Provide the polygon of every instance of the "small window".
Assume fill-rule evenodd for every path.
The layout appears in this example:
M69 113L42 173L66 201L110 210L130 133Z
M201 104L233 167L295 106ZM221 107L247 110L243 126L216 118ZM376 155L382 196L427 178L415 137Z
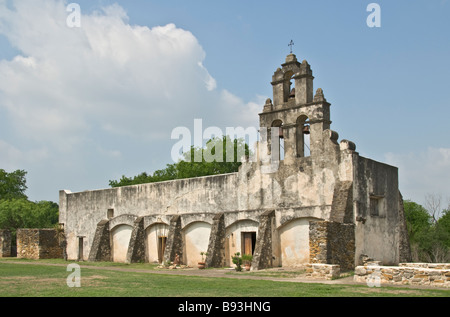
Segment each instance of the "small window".
M110 219L114 217L114 209L108 209L107 212L107 219Z
M379 216L379 200L376 198L372 198L371 196L370 201L370 215L373 216Z
M369 205L370 212L370 216L376 217L380 217L384 216L384 196L380 196L372 195L370 197L370 207Z

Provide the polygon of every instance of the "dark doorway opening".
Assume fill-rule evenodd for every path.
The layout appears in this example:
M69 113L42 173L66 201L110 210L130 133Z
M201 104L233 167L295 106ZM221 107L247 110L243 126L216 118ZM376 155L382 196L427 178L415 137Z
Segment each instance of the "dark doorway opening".
M83 249L84 241L84 237L78 237L78 259L76 260L80 261L84 261L83 254L84 250Z
M256 232L242 232L242 244L241 246L242 254L246 254L253 255L255 247L256 241Z
M158 237L158 262L161 263L163 262L164 254L164 253L166 246L167 237L163 236L159 236L161 237Z

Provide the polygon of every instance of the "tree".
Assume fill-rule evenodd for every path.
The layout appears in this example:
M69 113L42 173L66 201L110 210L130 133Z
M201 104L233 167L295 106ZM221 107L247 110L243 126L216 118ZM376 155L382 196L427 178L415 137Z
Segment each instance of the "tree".
M426 200L427 208L408 200L404 202L405 214L412 253L413 261L426 262L446 262L450 261L450 213L449 208L441 212L440 205L440 197L435 195L427 195Z
M9 199L15 199L28 198L25 194L27 188L25 175L26 177L27 172L23 170L17 170L13 172L9 173L2 169L0 169L0 200Z
M429 229L431 225L431 218L429 214L426 209L422 206L416 203L409 200L405 200L404 203L405 218L407 226L408 232L409 237L411 242L416 242L417 236L421 232L425 231Z
M58 222L58 216L59 208L57 203L47 201L33 202L26 199L23 198L17 199L0 200L0 229L7 229L11 231L14 243L17 229L22 228L50 228L55 226Z
M123 175L119 181L113 180L108 181L111 187L117 187L170 180L221 174L237 172L241 164L239 155L242 154L247 157L250 155L249 147L243 139L236 139L232 140L229 136L217 137L209 140L206 144L206 148L194 147L192 146L190 150L181 156L184 158L173 164L167 164L165 169L155 171L151 176L145 172L131 178Z
M15 243L16 231L19 228L50 228L58 223L58 218L59 208L57 203L47 201L33 202L29 201L25 193L27 188L26 183L26 176L27 172L23 170L19 170L9 173L0 168L0 229L7 229L11 231L13 244Z

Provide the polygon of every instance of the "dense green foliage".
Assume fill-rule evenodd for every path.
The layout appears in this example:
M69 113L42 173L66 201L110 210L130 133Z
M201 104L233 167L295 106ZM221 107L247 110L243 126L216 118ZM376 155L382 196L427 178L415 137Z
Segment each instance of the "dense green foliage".
M133 177L122 176L121 180L110 180L108 184L112 187L117 187L147 183L204 176L237 172L241 163L238 157L241 149L243 149L246 157L250 155L248 145L241 139L237 139L231 140L227 135L222 138L215 138L208 141L205 148L196 148L192 146L190 152L183 153L183 158L176 163L172 164L167 164L165 169L155 171L152 175L145 172ZM233 145L233 153L227 152L227 145ZM227 158L227 153L231 156L232 153L233 159Z
M55 226L58 222L58 216L59 208L57 203L46 201L33 202L28 200L25 194L26 187L26 171L19 170L9 173L0 168L0 229L7 229L11 230L13 242L15 242L15 236L17 228L50 228Z
M13 172L9 173L2 169L0 169L0 200L9 199L15 199L28 198L25 194L25 190L27 189L25 175L26 177L27 172L22 170L17 170Z
M450 209L444 210L442 216L435 222L428 211L422 206L414 202L408 200L404 202L405 214L412 253L413 261L416 262L450 262Z

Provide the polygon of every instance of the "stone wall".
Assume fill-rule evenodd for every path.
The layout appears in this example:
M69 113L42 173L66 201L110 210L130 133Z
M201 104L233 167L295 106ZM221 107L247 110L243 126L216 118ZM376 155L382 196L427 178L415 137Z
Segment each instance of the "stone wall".
M355 244L354 225L334 222L322 221L312 221L310 224L310 263L335 264L339 265L342 271L353 270L355 263Z
M340 275L340 265L325 264L313 263L309 263L305 265L306 272L306 276L308 277L322 279L331 279L338 278Z
M3 229L1 230L0 231L0 258L3 257L10 257L11 255L11 233L9 230Z
M61 247L57 231L53 229L17 229L17 258L40 259L63 258L63 247Z
M355 269L354 281L366 283L371 286L379 286L382 284L407 285L417 285L441 287L450 287L450 264L407 263L403 263L398 266L383 266L371 265L357 266Z

